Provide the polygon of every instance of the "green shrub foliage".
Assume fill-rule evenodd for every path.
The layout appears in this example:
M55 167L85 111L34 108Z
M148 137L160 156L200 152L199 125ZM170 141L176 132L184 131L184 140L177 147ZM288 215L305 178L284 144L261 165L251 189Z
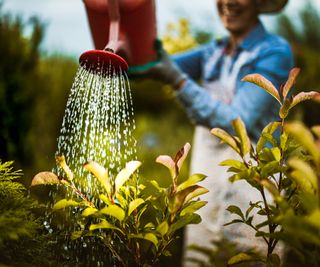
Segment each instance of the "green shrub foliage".
M303 251L303 246L306 242L319 248L320 242L319 171L320 150L318 141L314 139L313 134L300 123L293 123L287 124L285 121L291 109L299 103L309 99L318 100L320 94L316 92L301 92L294 96L290 97L289 92L299 73L299 69L295 68L290 73L288 80L279 91L264 77L258 74L248 75L242 80L256 84L273 96L279 104L279 121L270 123L264 128L258 141L255 145L251 143L244 124L240 118L232 122L235 134L234 136L218 128L214 128L211 132L234 150L240 156L241 160L227 159L220 164L224 166L229 166L228 172L232 173L229 181L234 182L244 180L261 193L261 200L256 203L248 202L248 209L244 211L235 205L229 206L227 210L235 215L235 219L225 224L243 223L255 230L257 238L261 238L266 242L268 249L266 255L262 257L242 252L230 259L228 265L235 265L243 262L258 261L262 262L267 266L280 266L280 256L274 253L280 239L298 251ZM262 223L253 224L253 216L260 216L264 219ZM313 133L319 138L319 127L313 127ZM272 201L267 201L266 190L272 195ZM280 131L280 138L276 138L276 131ZM252 215L253 210L257 210L257 215ZM267 226L267 231L263 227Z
M15 181L23 176L21 171L14 171L12 166L13 162L8 162L2 163L0 160L0 266L44 266L43 264L49 262L49 257L50 253L46 253L46 257L43 256L46 246L46 242L45 235L41 234L41 227L40 222L33 213L33 209L37 207L37 203L28 197L27 196L26 188L20 183Z
M196 184L206 177L200 174L195 174L187 179L182 180L179 176L182 165L190 149L188 142L184 147L180 149L174 159L166 155L159 156L156 161L164 166L169 170L171 183L168 187L163 187L155 180L140 182L136 173L141 164L139 161L132 161L127 163L124 169L119 172L115 178L109 177L107 169L95 162L89 162L83 167L93 175L101 186L101 190L98 196L87 196L83 189L76 187L73 182L73 174L63 156L57 158L58 165L65 171L65 177L59 177L51 172L41 172L32 179L32 186L55 184L62 186L74 194L67 194L67 198L60 199L52 207L53 211L60 211L76 207L74 211L76 218L72 227L73 232L66 228L66 234L73 240L79 240L82 244L86 240L94 238L104 245L106 253L110 255L109 262L103 262L107 266L113 265L118 266L152 266L159 261L160 256L171 256L169 245L177 238L176 232L188 224L201 222L201 218L195 212L206 204L205 200L201 202L197 197L207 192L208 190Z

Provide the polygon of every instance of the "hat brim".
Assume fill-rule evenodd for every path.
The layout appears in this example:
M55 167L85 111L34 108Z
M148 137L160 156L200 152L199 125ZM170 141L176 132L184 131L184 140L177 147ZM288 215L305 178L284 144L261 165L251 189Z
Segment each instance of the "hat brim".
M283 9L286 4L287 4L288 0L257 0L259 13L274 13L278 12L282 9Z

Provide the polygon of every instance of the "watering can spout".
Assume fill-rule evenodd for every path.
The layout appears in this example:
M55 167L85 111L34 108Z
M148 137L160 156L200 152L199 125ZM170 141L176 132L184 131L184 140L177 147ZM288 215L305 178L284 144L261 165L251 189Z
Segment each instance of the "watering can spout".
M104 50L108 48L112 49L115 53L123 58L130 66L129 71L141 66L150 65L150 62L157 61L157 54L154 48L154 44L157 34L156 29L155 0L83 0L85 7L94 44L96 49Z
M110 19L109 34L109 39L107 44L104 49L96 50L90 50L85 52L81 55L79 59L80 65L86 69L95 73L104 74L110 72L110 67L116 68L117 71L122 70L127 71L128 65L126 61L120 56L116 54L117 50L120 50L121 44L119 41L119 25L120 21L119 8L118 0L109 0L108 14Z

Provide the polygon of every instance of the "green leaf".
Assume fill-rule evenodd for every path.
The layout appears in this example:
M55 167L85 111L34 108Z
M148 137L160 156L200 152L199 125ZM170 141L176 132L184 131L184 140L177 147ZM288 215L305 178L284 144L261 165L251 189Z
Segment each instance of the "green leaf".
M244 163L238 160L230 159L228 159L223 161L218 165L223 166L229 166L233 168L233 171L240 171L245 170L247 169Z
M122 194L117 194L115 201L115 203L120 205L121 208L126 209L128 202L128 201L125 197L124 198ZM122 187L123 190L126 196L128 196L130 193L127 192L130 191L130 190L131 189L127 188Z
M241 155L244 156L249 153L251 146L250 140L247 134L246 128L245 125L241 119L242 118L238 118L234 120L233 119L232 124L234 129L236 133L240 140L240 145Z
M295 123L290 123L286 124L284 128L286 132L293 136L293 138L305 148L310 154L316 162L318 162L320 154L320 152L315 144L314 139L312 134L302 123L298 122L293 122Z
M281 160L281 152L279 148L277 147L273 147L275 148L266 148L262 149L262 150L259 154L259 156L260 160L264 162L279 161Z
M147 223L144 227L146 229L151 228L155 228L154 224L151 222Z
M83 233L83 231L74 231L76 232L72 232L71 236L71 240L75 240L81 237Z
M213 128L212 130L211 128L211 133L220 139L220 140L228 145L235 151L239 154L240 154L240 150L234 137L230 135L225 131L219 128Z
M254 208L260 208L259 203L261 202L259 201L255 203L250 202L249 204L250 206L247 210L245 214L245 218L248 219L248 217Z
M278 91L274 85L268 80L266 78L259 74L251 74L247 75L241 80L244 81L250 82L255 84L263 89L271 95L281 104L280 96Z
M98 229L113 229L118 231L122 233L123 234L124 234L122 230L121 229L117 227L105 220L102 220L100 223L96 224L91 224L89 228L90 232L91 231Z
M193 174L192 176L187 179L187 180L180 184L177 188L177 192L181 191L189 187L194 185L199 182L205 179L206 177L205 175L201 174Z
M241 210L238 206L232 205L230 205L226 210L233 214L237 214L239 216L244 220L245 220L244 216Z
M67 177L68 181L72 181L73 179L73 174L71 170L67 164L66 165L65 157L63 156L56 156L56 161L58 166L63 169Z
M39 173L33 177L32 181L31 186L44 185L60 184L61 183L57 175L51 172L41 172Z
M171 197L169 199L168 208L170 213L173 214L174 214L179 211L186 202L185 201L186 197L191 193L192 193L200 187L196 185L194 185L178 192Z
M119 220L121 223L125 217L125 213L123 209L118 206L114 204L106 207L99 211L101 212L101 213L112 216Z
M312 192L317 189L318 186L317 181L317 176L315 172L310 165L302 160L298 159L291 159L288 161L288 165L294 170L290 172L289 177L290 178L295 181L298 186L302 191L307 192Z
M97 212L99 211L95 208L89 207L87 208L82 212L81 216L87 217L96 213Z
M184 216L190 213L193 213L204 206L209 202L205 201L196 201L198 202L194 202L189 205L183 209L182 210L180 214L182 216Z
M184 201L184 203L187 203L192 199L196 197L209 192L209 190L203 187L196 185L192 187L193 189L186 197Z
M128 212L128 216L130 216L132 212L136 209L142 204L145 202L142 198L137 198L139 199L136 199L130 202L129 205Z
M258 229L259 229L266 226L270 225L272 223L268 220L267 220L263 221L263 222L256 225L255 227ZM269 233L261 231L257 231L255 235L257 237L263 236L265 237L269 235ZM267 215L267 211L265 215L266 217ZM257 214L261 215L263 214L259 213Z
M292 99L288 99L287 97L284 102L279 111L279 116L281 119L285 119L288 116L290 108L291 108L292 103Z
M162 223L157 226L156 231L160 233L161 235L162 236L163 236L168 232L169 226L167 222L168 221L163 221Z
M301 92L295 96L293 98L292 105L291 103L290 109L294 107L296 105L302 102L307 100L319 98L320 97L320 93L319 92L311 91L309 92Z
M93 174L98 180L105 189L109 197L111 194L111 185L109 179L108 170L104 168L104 167L93 161L89 162L84 165L84 168Z
M151 185L152 185L160 192L166 189L163 188L161 187L160 186L156 180L152 180L150 181L149 181Z
M155 245L156 249L158 245L158 240L155 234L151 233L147 233L145 234L133 234L129 235L129 238L138 238L146 240L151 242Z
M279 161L274 160L274 161L269 162L262 167L261 170L261 177L263 178L267 178L272 175L280 172L282 169L280 165Z
M81 206L84 204L81 202L79 202L69 199L70 200L66 199L62 199L60 200L53 206L53 210L63 209L70 206Z
M119 188L123 186L123 185L137 169L141 166L141 162L137 161L131 161L127 163L126 164L125 168L120 171L116 177L115 182L115 192L118 192Z
M257 152L259 153L264 147L267 142L270 141L270 136L273 136L274 133L278 128L281 124L280 122L271 122L264 128L261 134L261 136L258 141L256 147Z
M223 226L226 226L238 223L244 223L243 220L237 219L235 219L229 222L224 224Z
M298 68L294 68L290 71L288 79L284 85L282 89L282 92L283 98L287 98L286 97L294 84L298 75L299 75L300 71L300 69Z
M157 157L156 162L161 164L168 168L170 172L171 177L174 178L175 178L176 174L175 163L173 159L169 156L165 155L161 155Z
M194 213L192 214L188 214L184 216L179 217L176 222L172 224L169 228L169 232L172 233L176 232L177 230L182 228L189 224L197 224L201 222L201 218L198 214Z
M111 201L106 195L100 194L99 197L103 202L109 206L110 205L112 205L112 202Z
M254 179L256 174L255 170L252 168L250 168L243 171L241 171L235 174L230 177L229 176L229 181L233 183L234 182L240 180L245 180L249 182L253 180L251 179Z
M233 265L246 262L259 261L261 261L261 259L255 255L251 255L246 253L240 253L234 256L228 261L228 265Z

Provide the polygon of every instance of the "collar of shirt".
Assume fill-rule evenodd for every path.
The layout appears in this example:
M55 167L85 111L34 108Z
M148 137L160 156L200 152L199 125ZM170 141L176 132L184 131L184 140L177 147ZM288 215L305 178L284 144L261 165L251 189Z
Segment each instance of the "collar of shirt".
M267 32L260 20L257 25L253 28L245 38L239 45L237 49L238 51L245 50L250 50L258 43L267 36L268 33ZM226 47L229 42L229 37L226 37L219 41L218 42L218 46L224 48Z

